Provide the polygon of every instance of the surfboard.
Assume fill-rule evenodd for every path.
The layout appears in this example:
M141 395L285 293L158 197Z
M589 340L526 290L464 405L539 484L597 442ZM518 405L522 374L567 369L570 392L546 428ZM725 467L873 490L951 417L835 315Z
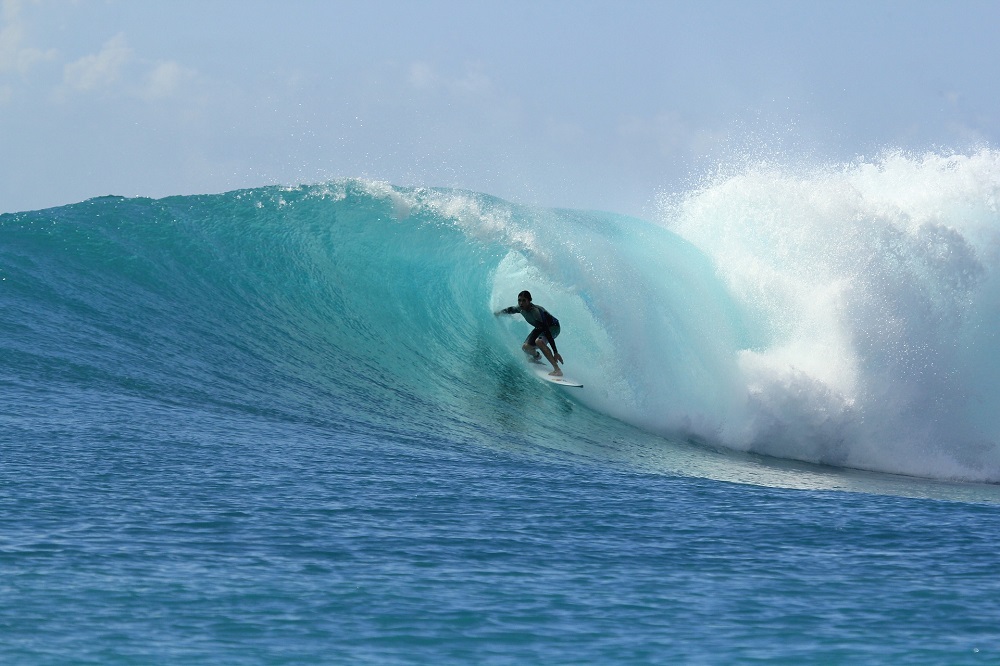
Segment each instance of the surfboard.
M528 362L535 375L544 380L559 385L569 387L582 388L583 384L579 383L565 375L561 376L552 376L548 374L551 370L550 365L532 362Z

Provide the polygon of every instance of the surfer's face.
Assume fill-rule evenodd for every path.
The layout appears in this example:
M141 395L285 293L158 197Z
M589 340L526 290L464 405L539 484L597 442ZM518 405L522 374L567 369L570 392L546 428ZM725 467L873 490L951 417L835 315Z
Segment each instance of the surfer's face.
M523 309L527 308L531 306L531 302L528 298L518 297L518 303L519 307Z

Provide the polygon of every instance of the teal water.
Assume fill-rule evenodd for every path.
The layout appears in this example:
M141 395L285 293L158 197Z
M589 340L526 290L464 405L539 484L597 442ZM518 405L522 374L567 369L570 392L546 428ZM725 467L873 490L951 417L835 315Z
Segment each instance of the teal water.
M358 181L151 200L108 197L0 220L0 602L0 660L23 664L522 663L992 663L1000 658L997 451L991 414L993 285L997 173L990 153L940 164L912 158L813 174L796 188L789 173L747 170L665 202L659 224L603 213L525 208L469 192L404 188ZM564 324L559 348L586 389L574 392L537 381L518 355L526 324L489 314L526 287ZM816 236L836 223L853 240L850 251ZM778 248L784 217L794 218L799 242Z

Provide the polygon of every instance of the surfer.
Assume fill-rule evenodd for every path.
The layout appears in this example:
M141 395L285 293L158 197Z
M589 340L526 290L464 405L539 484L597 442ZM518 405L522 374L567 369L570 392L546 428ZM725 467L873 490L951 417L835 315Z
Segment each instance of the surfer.
M560 334L560 325L558 320L542 307L533 304L530 292L526 290L518 294L518 305L505 308L494 313L495 316L521 314L527 322L534 327L522 346L523 351L530 357L536 361L540 358L539 349L552 366L554 370L548 374L552 376L560 377L564 374L557 365L564 362L556 347L555 338Z

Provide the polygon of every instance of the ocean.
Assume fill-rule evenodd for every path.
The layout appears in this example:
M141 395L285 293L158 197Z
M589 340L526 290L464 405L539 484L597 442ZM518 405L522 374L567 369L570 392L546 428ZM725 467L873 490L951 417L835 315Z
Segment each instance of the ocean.
M655 219L514 204L483 193L355 180L158 199L103 197L52 209L0 215L0 662L6 664L997 664L1000 655L1000 152L984 150L967 154L888 154L839 165L807 166L748 161L709 175L686 191L662 195ZM559 349L581 390L538 381L519 350L529 326L519 317L494 317L524 289L561 320Z

